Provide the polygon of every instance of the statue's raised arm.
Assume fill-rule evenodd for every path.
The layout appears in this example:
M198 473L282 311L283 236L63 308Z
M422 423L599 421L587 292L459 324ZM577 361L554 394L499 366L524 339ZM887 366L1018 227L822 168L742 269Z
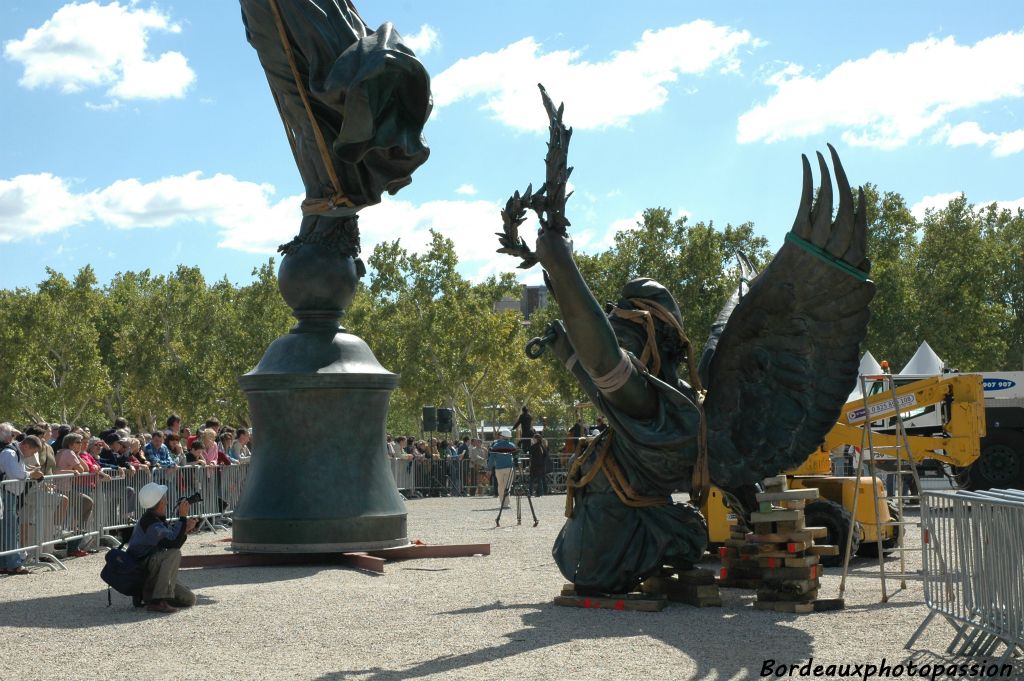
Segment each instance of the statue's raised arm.
M620 347L620 342L607 316L585 282L573 258L572 242L566 231L569 222L565 213L567 181L572 171L567 165L568 147L572 131L562 122L563 106L555 108L543 86L539 86L550 125L545 181L536 193L530 185L522 196L517 192L511 197L502 213L505 231L499 235L503 247L498 251L523 258L522 267L530 267L539 262L544 269L545 281L559 305L564 321L551 327L554 350L571 371L577 361L585 373L579 377L594 386L584 385L588 391L597 388L608 401L633 417L651 416L655 408L655 395L648 382L641 376L642 370ZM518 232L529 208L536 212L541 223L534 251L530 250ZM636 349L635 356L640 357L643 349Z

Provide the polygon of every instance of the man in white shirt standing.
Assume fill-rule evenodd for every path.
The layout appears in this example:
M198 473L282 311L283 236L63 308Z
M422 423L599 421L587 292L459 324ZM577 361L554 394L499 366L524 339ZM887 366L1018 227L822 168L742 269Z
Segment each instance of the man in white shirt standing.
M24 462L26 458L34 460L42 447L41 439L33 435L27 436L21 443L11 443L15 432L11 423L0 423L0 477L2 493L0 499L0 555L0 574L17 575L29 574L22 564L27 556L26 552L17 550L21 547L18 515L28 479L38 480L43 478L43 472L36 467L30 473Z

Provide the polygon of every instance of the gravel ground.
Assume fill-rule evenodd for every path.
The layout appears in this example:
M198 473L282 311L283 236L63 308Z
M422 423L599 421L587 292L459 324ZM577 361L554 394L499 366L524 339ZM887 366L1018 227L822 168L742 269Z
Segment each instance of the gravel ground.
M845 611L794 616L753 610L753 592L723 589L723 607L699 609L676 604L659 613L582 610L555 606L550 602L564 582L550 558L550 546L562 522L563 496L549 496L537 501L540 524L495 528L496 501L489 498L422 499L408 503L410 536L431 543L491 543L491 556L391 562L382 576L330 566L183 570L180 578L200 595L198 606L170 616L133 610L128 599L115 593L114 607L106 608L106 591L98 577L103 554L68 561L68 571L0 578L0 679L375 679L441 678L618 679L632 673L647 679L705 679L759 678L764 660L833 664L939 660L953 632L946 624L935 620L911 652L902 648L927 613L917 581L881 605L877 563L859 558L847 586ZM224 552L224 533L195 535L185 544L185 554ZM822 598L838 595L839 570L829 570L823 580ZM921 555L913 552L908 559L915 570ZM507 511L502 524L515 523Z

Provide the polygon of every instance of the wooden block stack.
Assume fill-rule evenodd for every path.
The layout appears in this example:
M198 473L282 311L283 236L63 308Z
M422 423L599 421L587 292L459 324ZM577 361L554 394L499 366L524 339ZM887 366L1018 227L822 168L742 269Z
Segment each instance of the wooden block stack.
M842 600L821 600L817 599L821 569L819 555L837 555L838 547L813 544L813 539L827 536L827 528L805 527L804 508L807 502L819 497L817 489L788 490L785 475L764 480L765 492L758 494L759 510L751 515L754 532L741 537L735 531L720 553L723 565L719 585L756 589L755 608L780 612L801 613L842 608Z
M654 612L663 610L667 604L667 597L662 594L635 593L597 596L586 596L576 594L574 584L565 584L562 589L561 595L555 597L554 601L556 605L589 609L607 609L623 611L643 611Z
M716 581L714 571L698 568L682 571L667 568L661 574L648 578L641 586L641 590L646 594L666 596L670 601L684 603L698 607L721 606L719 587Z

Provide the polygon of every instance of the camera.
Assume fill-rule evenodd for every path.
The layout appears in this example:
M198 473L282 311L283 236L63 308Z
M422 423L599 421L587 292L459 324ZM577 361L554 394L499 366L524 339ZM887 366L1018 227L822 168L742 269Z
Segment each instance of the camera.
M202 502L202 495L198 492L196 492L191 495L187 497L182 497L178 499L177 505L183 502L187 502L192 506L196 505Z

